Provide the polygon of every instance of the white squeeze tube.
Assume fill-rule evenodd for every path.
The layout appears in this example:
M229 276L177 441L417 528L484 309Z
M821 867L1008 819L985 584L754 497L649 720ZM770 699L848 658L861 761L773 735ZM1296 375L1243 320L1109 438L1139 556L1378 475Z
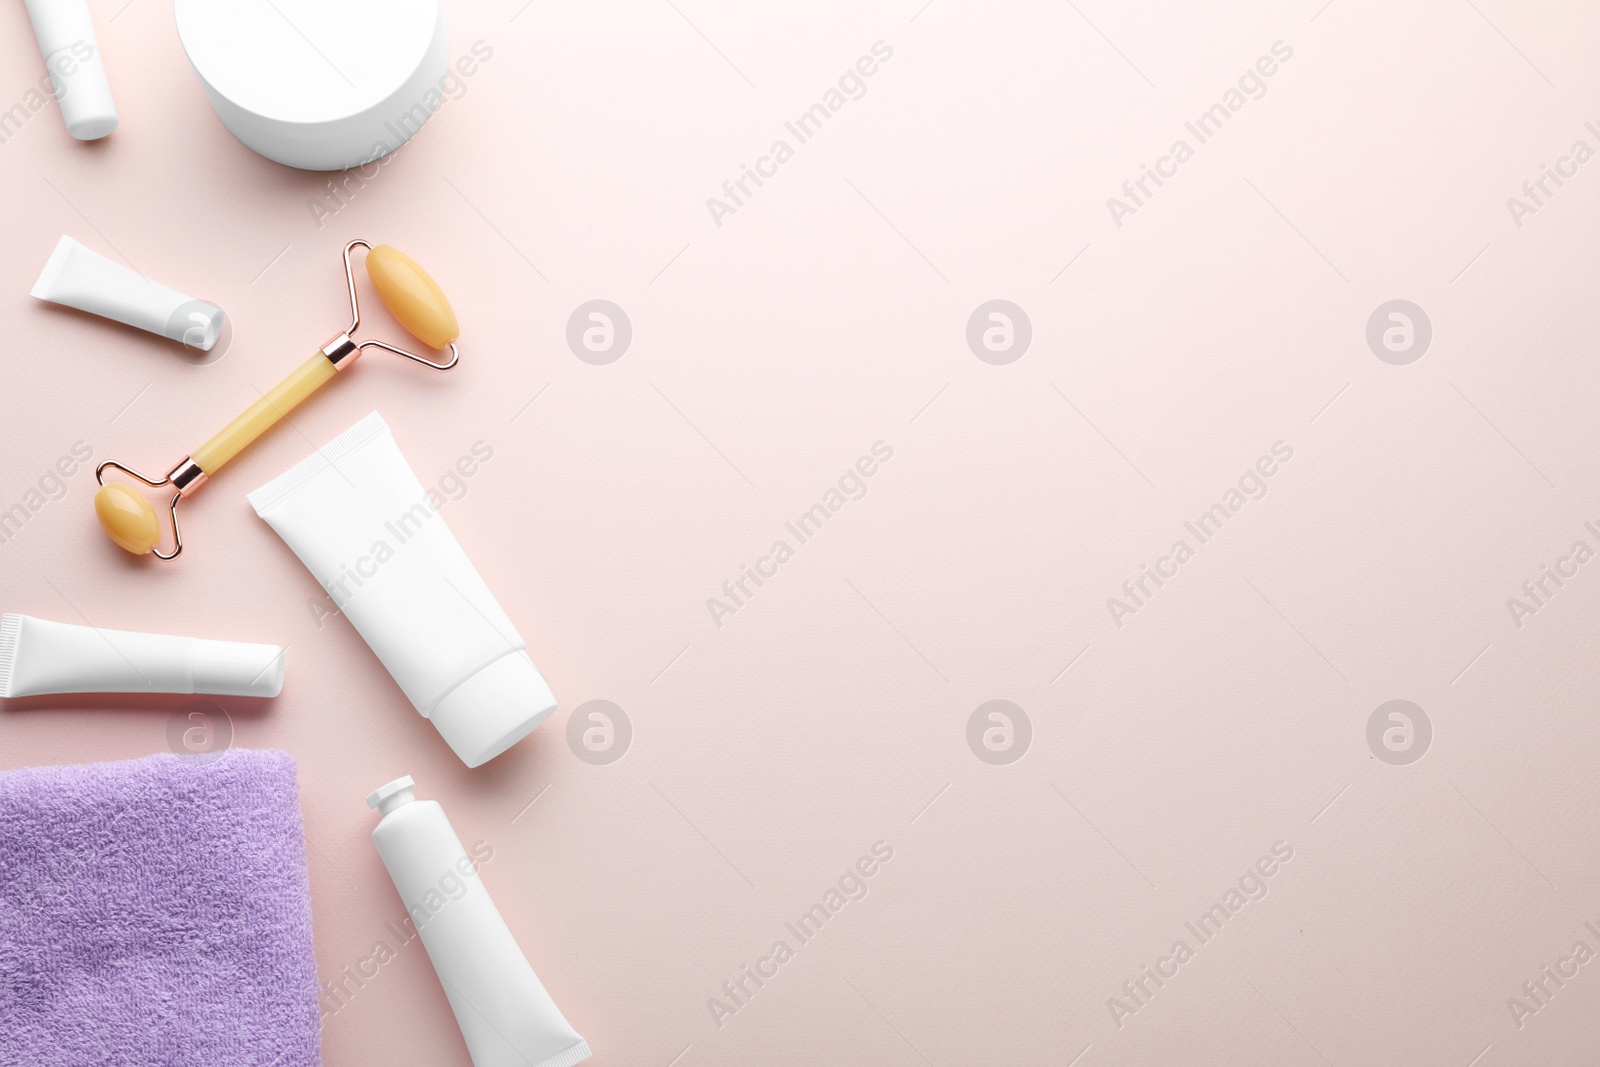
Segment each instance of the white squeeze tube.
M418 712L431 721L462 761L474 768L505 751L544 721L557 705L552 692L526 651L526 644L475 569L404 458L383 419L375 411L289 471L249 495L252 506L297 555L388 670Z
M219 306L186 295L150 279L91 250L70 237L62 235L30 293L34 297L101 316L178 341L202 351L210 351L220 335L225 316Z
M560 1012L521 951L482 882L477 863L468 856L439 803L414 799L414 780L408 775L382 786L366 799L383 817L373 832L373 840L420 936L456 1016L474 1067L570 1067L591 1057L590 1049Z
M26 7L69 134L76 139L88 141L106 137L118 127L118 117L86 0L25 0Z
M276 697L284 682L284 649L278 646L111 630L43 620L9 612L0 618L0 697L11 698L74 693L144 693Z

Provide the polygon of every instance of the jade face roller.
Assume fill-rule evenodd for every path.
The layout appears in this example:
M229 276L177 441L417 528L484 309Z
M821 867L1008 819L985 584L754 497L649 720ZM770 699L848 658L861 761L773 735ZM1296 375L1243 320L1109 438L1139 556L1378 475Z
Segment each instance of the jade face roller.
M353 322L263 397L158 480L151 479L118 462L107 460L95 469L100 486L94 501L98 519L112 541L130 553L171 561L183 551L177 516L178 503L198 490L219 469L330 379L353 364L362 350L372 346L414 360L436 370L449 370L459 361L455 341L459 333L456 317L439 286L411 259L393 247L356 240L345 245L343 257ZM431 348L450 351L448 361L436 362L379 340L354 341L351 336L360 325L360 311L351 253L357 247L367 248L366 269L382 302L405 329ZM125 482L105 482L106 470L114 468L154 489L169 487L174 491L168 505L173 525L173 548L169 554L158 550L162 530L152 503Z

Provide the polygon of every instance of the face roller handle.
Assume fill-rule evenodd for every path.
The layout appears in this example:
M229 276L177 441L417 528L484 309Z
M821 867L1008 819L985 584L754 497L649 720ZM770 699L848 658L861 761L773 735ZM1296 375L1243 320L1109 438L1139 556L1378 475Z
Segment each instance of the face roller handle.
M164 561L174 558L183 550L176 515L177 504L340 371L352 365L363 349L373 346L440 370L449 370L460 360L454 341L459 333L457 320L441 289L414 261L393 247L356 240L346 245L343 253L353 323L159 480L152 480L112 460L101 464L95 473L102 486L95 498L96 513L113 542L133 554L153 554ZM351 336L360 324L360 309L351 256L356 247L367 247L366 269L379 296L396 320L417 338L435 349L449 349L449 361L437 362L379 340L354 341ZM169 504L174 533L174 548L169 554L159 551L160 524L150 502L124 483L105 484L103 474L109 468L118 469L153 488L172 487L174 492Z
M353 320L350 326L192 454L190 458L209 477L339 372L348 368L365 347L380 347L441 370L452 368L459 359L453 343L459 331L454 313L440 288L414 261L390 245L371 246L359 240L346 246L345 260ZM376 340L356 342L350 338L361 322L350 252L359 245L370 248L365 265L380 298L401 325L420 340L437 349L449 348L452 358L446 363L436 363Z

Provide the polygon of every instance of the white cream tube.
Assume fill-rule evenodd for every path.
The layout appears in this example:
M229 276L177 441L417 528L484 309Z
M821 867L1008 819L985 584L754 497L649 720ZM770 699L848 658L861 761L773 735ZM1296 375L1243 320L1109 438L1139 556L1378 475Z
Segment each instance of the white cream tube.
M468 767L476 767L506 750L547 718L557 701L526 652L526 645L435 508L376 411L292 469L248 496L252 505L292 549L371 648L419 712L430 720Z
M9 612L0 618L0 698L81 693L145 693L275 697L281 692L284 678L284 650L277 645L243 643L111 630L48 621Z
M406 776L380 787L366 801L383 815L372 838L432 962L458 1021L474 1067L570 1067L590 1058L590 1049L558 1009L523 954L481 880L477 862L468 856L439 803L414 799L412 777Z
M117 128L118 117L86 0L24 0L69 134L79 140L95 140L107 136Z
M172 339L201 351L209 351L219 338L225 317L221 307L187 296L108 259L63 234L30 293L34 297L108 318Z

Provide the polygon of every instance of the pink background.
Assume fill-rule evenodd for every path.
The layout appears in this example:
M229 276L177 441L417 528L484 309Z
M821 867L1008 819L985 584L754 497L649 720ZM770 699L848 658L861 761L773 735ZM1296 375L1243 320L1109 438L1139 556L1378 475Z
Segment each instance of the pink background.
M289 645L287 689L272 702L223 701L236 745L285 747L299 762L322 979L362 960L403 911L370 843L366 792L404 772L495 854L483 875L529 958L602 1064L1288 1064L1537 1065L1593 1056L1600 962L1590 963L1519 1029L1505 1002L1600 923L1595 699L1600 563L1590 563L1518 629L1505 602L1600 520L1595 418L1600 162L1590 162L1519 228L1505 202L1600 119L1595 13L1555 2L1161 4L906 2L793 5L447 0L453 57L481 39L494 55L369 185L320 229L307 205L328 179L265 162L225 133L188 70L163 0L92 0L123 126L104 144L73 144L49 107L0 147L5 223L2 509L18 502L73 445L161 472L345 324L338 247L357 235L410 250L450 293L464 327L461 367L444 376L372 353L186 506L189 547L178 565L148 565L112 549L93 522L88 469L0 547L3 608L60 620ZM462 767L341 618L318 618L319 589L243 497L376 407L426 485L482 440L494 453L443 513L526 638L563 705L535 735L483 769ZM27 290L61 232L228 309L236 336L220 361L188 366L167 342L29 300ZM325 1023L326 1063L468 1062L422 948L411 944ZM113 760L165 751L174 699L17 701L0 713L0 766ZM1105 603L1281 439L1294 457L1142 610L1114 626ZM1281 39L1294 56L1138 213L1114 226L1105 203ZM894 56L742 209L715 226L704 204L881 39ZM1120 1029L1107 1004L1279 840L1294 859ZM895 858L720 1028L706 1005L879 840ZM881 439L894 458L734 615L715 625L706 604ZM1395 297L1426 309L1435 338L1420 362L1391 367L1366 347L1367 316ZM567 349L567 316L594 297L622 305L635 333L621 360L594 367ZM1027 311L1033 344L1009 366L980 362L964 339L972 309L1000 297ZM1434 739L1420 762L1393 767L1367 748L1368 716L1396 697L1425 709ZM564 737L570 711L599 698L626 710L632 748L606 767L579 761ZM1023 759L992 767L967 748L968 717L995 698L1024 708L1034 733ZM0 105L21 99L42 68L19 3L0 14Z

